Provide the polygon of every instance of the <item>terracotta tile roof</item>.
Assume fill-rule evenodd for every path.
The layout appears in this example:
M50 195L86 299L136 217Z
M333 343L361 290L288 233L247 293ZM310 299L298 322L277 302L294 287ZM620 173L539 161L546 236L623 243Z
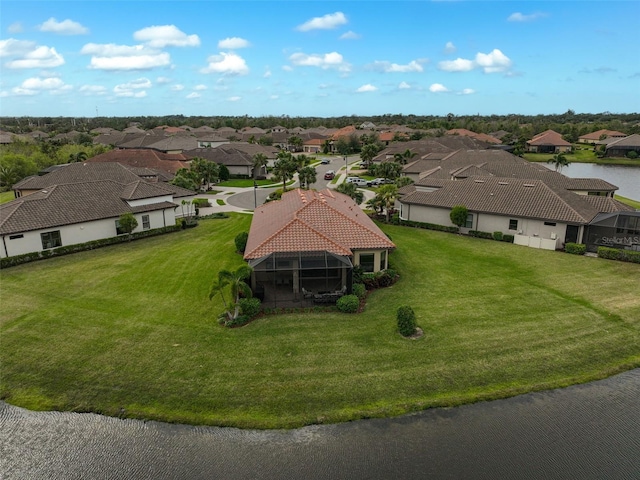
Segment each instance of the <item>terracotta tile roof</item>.
M284 194L281 200L264 204L255 210L244 258L255 259L277 252L327 251L338 255L351 256L354 249L387 249L396 247L377 226L353 201L350 197L328 189L318 192L297 189Z
M342 137L347 137L354 133L356 133L356 128L353 126L346 126L334 132L331 137L332 140L337 140Z
M594 141L598 141L603 135L606 137L618 137L620 138L628 136L621 132L603 129L597 131L586 134L579 137L579 139L583 140Z
M527 141L527 145L537 146L544 145L567 146L571 146L571 143L563 139L561 134L552 130L548 130L534 136L531 140Z
M525 218L532 218L578 224L586 224L604 208L621 210L621 204L613 199L599 200L608 198L583 195L579 195L562 188L552 188L540 180L493 177L477 177L447 182L439 189L429 192L420 190L420 185L416 184L414 192L405 194L401 199L402 203L430 206L450 209L456 205L465 205L470 211Z
M499 139L487 134L482 133L478 133L465 129L451 129L446 132L447 135L454 135L467 136L489 143L496 144L500 144L501 142Z

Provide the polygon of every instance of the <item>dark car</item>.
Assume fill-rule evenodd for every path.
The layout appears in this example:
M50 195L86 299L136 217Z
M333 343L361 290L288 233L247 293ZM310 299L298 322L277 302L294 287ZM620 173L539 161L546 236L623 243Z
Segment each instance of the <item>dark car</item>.
M324 158L321 160L321 164L328 164L330 163L330 159L328 158Z
M327 180L333 180L335 176L335 172L331 170L328 170L324 175L324 179Z

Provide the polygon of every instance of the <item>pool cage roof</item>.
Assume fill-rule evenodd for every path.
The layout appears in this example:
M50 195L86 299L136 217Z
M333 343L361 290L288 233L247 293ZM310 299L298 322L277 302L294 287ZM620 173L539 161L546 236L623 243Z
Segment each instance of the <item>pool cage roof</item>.
M618 211L620 212L606 213L599 213L589 224L589 226L614 227L625 227L632 223L640 222L640 211ZM637 218L636 222L629 222L629 218Z
M345 266L351 268L353 265L350 258L346 256L337 255L326 251L307 251L303 252L275 252L265 256L255 259L249 260L248 263L255 271L266 271L307 270L329 269L343 267Z

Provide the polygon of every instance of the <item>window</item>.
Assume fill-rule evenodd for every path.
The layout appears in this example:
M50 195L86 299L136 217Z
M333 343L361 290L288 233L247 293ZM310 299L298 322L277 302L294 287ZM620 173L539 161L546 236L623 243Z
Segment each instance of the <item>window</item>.
M60 231L53 231L49 232L41 233L41 237L42 245L43 249L51 249L57 247L62 246Z
M142 215L142 219L143 229L150 229L150 219L149 215Z
M465 228L473 228L473 215L472 213L468 213L467 218L465 225Z
M556 226L556 222L544 222L544 225L547 226Z
M373 272L374 270L374 259L375 257L373 253L368 253L366 254L360 254L359 259L359 263L361 267L364 272Z
M380 257L380 270L384 270L386 267L386 251L382 251Z
M518 220L514 219L510 219L509 222L509 230L518 230Z
M14 235L10 235L9 238L11 240L24 238L24 235L22 234L16 234Z

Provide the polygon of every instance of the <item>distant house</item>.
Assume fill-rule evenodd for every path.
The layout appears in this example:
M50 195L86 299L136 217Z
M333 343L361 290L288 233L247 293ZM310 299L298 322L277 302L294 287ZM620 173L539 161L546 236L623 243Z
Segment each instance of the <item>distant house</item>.
M583 135L578 138L578 143L584 143L593 144L597 143L602 140L608 138L623 138L627 136L627 135L621 132L603 129Z
M164 172L173 176L181 168L189 168L189 159L183 154L169 154L150 149L115 149L87 159L85 163L118 163L132 167L154 169Z
M632 151L636 152L640 157L640 134L634 134L607 143L605 147L605 156L610 157L625 157Z
M500 144L501 142L499 139L487 134L482 133L478 133L465 129L452 129L445 132L448 135L453 135L468 136L475 139L492 144Z
M303 142L303 153L309 153L313 154L317 153L321 153L326 140L318 138L311 138Z
M252 288L264 297L265 304L275 305L279 302L313 300L311 291L318 296L322 292L352 292L352 267L357 264L366 272L376 272L387 268L389 253L396 247L377 226L349 196L327 189L320 192L297 189L283 194L281 200L264 204L255 209L244 256L253 269Z
M16 200L0 205L0 257L5 257L40 251L112 237L125 233L119 228L119 216L130 211L136 218L139 226L133 231L142 231L175 225L177 201L193 199L193 192L166 183L149 183L120 164L88 164L76 163L57 169L46 175L27 178L13 188L21 194Z
M570 152L572 147L571 143L563 139L561 134L552 130L547 130L535 136L530 140L526 142L528 151L534 153L544 153L553 154Z

